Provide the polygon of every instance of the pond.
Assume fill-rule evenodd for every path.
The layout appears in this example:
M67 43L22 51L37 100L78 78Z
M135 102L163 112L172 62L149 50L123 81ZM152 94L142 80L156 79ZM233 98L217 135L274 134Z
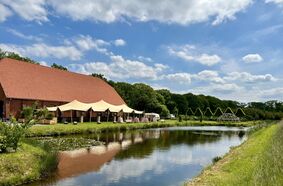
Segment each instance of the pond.
M59 153L59 163L57 172L51 177L44 181L34 183L31 185L86 186L92 185L105 186L112 186L133 185L137 186L162 185L168 186L181 185L186 181L196 176L207 166L212 163L213 158L223 155L229 151L230 147L240 145L246 138L245 132L248 128L224 127L174 127L170 128L154 129L121 132L114 132L94 134L83 136L79 136L85 139L94 139L103 143L97 146L73 150L63 151Z

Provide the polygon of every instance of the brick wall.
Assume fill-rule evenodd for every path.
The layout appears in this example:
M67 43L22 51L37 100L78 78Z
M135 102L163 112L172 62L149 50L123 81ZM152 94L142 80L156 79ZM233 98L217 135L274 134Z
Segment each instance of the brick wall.
M12 115L16 117L16 118L20 118L21 115L20 115L23 108L23 107L28 106L32 106L36 101L37 103L38 108L49 107L57 106L65 103L53 101L38 101L30 100L12 99L6 99L5 106L6 104L6 116L10 117L8 116Z

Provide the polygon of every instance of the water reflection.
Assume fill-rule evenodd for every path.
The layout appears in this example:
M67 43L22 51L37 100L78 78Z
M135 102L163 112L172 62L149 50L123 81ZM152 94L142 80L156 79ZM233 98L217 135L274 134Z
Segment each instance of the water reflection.
M239 145L245 138L245 129L221 127L184 127L180 128L155 129L147 130L140 130L129 132L121 132L97 134L82 136L89 139L98 139L106 144L85 149L80 149L72 151L64 151L59 154L60 161L56 176L44 182L36 183L32 185L130 185L182 185L184 181L197 175L206 166L211 163L212 159L216 156L220 156L226 153L231 146Z

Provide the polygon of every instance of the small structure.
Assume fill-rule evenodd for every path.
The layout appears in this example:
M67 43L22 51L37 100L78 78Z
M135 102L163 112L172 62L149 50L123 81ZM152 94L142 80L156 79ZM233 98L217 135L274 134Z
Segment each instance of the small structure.
M160 120L160 115L156 113L145 113L144 115L146 119L147 117L149 121L155 121L153 122Z
M235 122L240 121L240 118L235 115L236 114L230 113L225 113L223 114L219 117L218 117L217 121L229 121L232 122L230 121Z

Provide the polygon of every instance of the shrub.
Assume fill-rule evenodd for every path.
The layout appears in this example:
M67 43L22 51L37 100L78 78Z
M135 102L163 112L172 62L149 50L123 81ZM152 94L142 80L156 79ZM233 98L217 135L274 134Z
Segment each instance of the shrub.
M15 123L8 124L0 122L0 151L2 152L6 152L8 148L10 148L16 151L18 147L18 144L20 140L24 135L26 130L25 129L23 126L23 125Z
M179 122L182 122L182 117L183 116L179 115Z
M215 163L222 159L222 157L218 156L217 156L213 158L212 162Z

